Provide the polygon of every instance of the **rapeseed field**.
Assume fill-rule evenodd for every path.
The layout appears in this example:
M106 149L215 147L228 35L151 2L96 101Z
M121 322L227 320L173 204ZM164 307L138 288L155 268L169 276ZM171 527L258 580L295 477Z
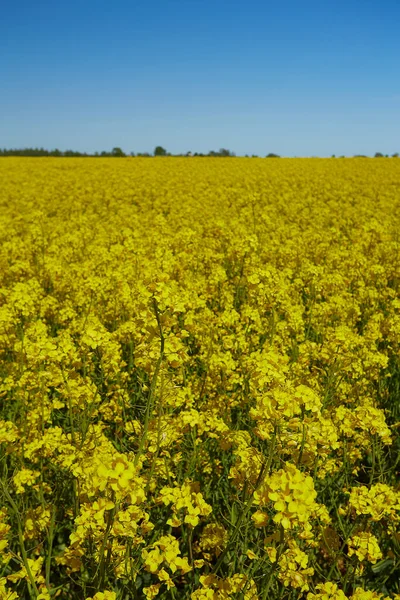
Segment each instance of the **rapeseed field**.
M170 599L213 600L370 600L400 597L400 296L400 159L346 159L53 159L3 158L0 163L0 600L35 599L87 600Z

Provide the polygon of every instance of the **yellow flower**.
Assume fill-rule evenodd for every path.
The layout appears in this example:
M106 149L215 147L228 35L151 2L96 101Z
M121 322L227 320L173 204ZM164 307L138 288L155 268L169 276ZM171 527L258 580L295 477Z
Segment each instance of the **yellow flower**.
M218 558L222 551L225 547L228 540L228 533L222 525L216 524L209 524L205 526L200 538L200 546L203 551L213 551Z
M152 585L147 587L143 587L143 592L147 600L151 600L157 596L159 592L160 586L161 588L160 584L154 584Z
M269 516L265 513L261 511L257 511L252 515L252 519L254 523L257 528L266 526L269 520Z
M16 488L16 493L20 494L25 492L26 487L30 487L33 486L36 480L40 475L40 471L32 471L34 470L24 468L17 472L13 477L13 482Z
M348 542L349 547L348 552L348 556L356 555L360 561L366 560L374 564L383 557L377 538L372 534L368 532L360 532L357 534L352 536Z
M339 588L337 584L332 582L326 582L323 584L317 584L316 587L317 593L307 593L307 600L348 600L347 596Z
M88 600L116 600L116 593L112 591L106 591L102 592L98 592L92 597L85 599Z
M168 590L175 586L175 585L170 576L165 570L166 569L162 569L158 571L157 575L159 579L162 583L166 584Z

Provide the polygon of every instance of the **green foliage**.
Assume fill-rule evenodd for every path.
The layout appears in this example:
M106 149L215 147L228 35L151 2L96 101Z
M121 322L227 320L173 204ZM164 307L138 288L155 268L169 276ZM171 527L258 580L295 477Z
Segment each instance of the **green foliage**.
M154 150L154 156L166 156L167 154L167 153L166 149L161 146L156 146L156 148Z
M227 149L223 148L222 148L218 151L213 151L213 150L208 153L208 156L213 157L234 157L235 155L235 153Z
M122 150L120 147L115 147L112 149L111 156L116 157L125 157L126 155Z

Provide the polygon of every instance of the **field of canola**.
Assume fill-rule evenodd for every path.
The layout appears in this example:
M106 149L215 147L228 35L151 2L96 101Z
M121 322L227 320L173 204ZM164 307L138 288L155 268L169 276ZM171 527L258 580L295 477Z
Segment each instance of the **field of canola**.
M400 160L345 159L8 159L0 161L0 599L73 600L187 599L196 600L349 600L400 599L400 353Z

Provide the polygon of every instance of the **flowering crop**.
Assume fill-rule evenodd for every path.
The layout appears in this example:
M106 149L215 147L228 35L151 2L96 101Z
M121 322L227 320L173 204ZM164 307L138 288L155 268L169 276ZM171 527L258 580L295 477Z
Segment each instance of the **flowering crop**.
M0 164L0 556L0 599L116 600L186 598L194 600L260 599L357 600L400 598L400 488L399 484L400 444L400 161L300 159L272 161L257 159L35 159L3 158Z

